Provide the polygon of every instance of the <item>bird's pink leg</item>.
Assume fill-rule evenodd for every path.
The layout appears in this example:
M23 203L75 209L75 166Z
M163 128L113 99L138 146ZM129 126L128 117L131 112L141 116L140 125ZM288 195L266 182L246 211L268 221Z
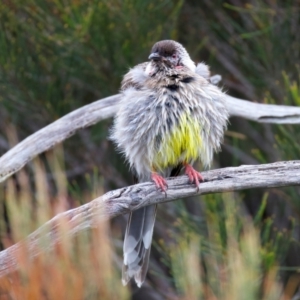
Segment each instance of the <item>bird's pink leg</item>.
M154 171L151 175L151 178L157 187L157 188L161 189L164 193L167 190L168 186L166 181L163 177L159 175L155 172Z
M199 186L200 182L204 181L204 179L201 174L197 171L189 164L186 163L184 164L185 168L185 173L188 177L191 183L195 183L197 187Z

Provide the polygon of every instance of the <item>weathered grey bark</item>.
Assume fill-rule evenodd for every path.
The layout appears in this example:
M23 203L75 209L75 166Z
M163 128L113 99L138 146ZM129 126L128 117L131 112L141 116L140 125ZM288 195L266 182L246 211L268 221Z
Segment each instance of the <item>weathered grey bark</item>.
M59 214L28 236L25 240L10 247L0 253L0 277L18 269L17 257L18 251L22 251L24 243L28 249L31 257L35 256L42 250L48 250L61 240L61 232L58 227L65 221L69 228L68 233L69 237L83 230L97 226L99 221L123 214L147 205L166 202L195 195L226 192L254 188L267 188L287 186L300 185L300 160L258 165L245 165L238 167L233 167L213 170L201 173L206 181L201 183L199 190L193 185L189 184L186 176L177 177L168 180L168 189L166 194L157 190L153 183L143 183L108 192L102 196L86 204L74 209Z
M120 99L120 95L115 95L104 99L96 101L88 105L82 107L68 114L31 135L11 149L0 158L0 182L5 181L10 176L20 170L27 163L40 154L46 151L75 134L79 130L90 126L102 120L112 117L116 112L118 103Z
M78 130L92 125L104 119L112 117L116 112L121 95L115 95L110 97L99 100L78 109L68 114L28 137L10 150L0 158L0 182L2 182L10 176L20 170L28 162L38 155L50 149L55 145L63 141L74 134ZM300 123L300 107L294 107L273 105L261 104L239 99L227 95L226 99L230 115L233 116L241 117L259 122L276 123Z
M240 99L226 95L226 101L229 108L230 116L235 116L240 117L262 123L290 124L296 124L300 123L300 107L286 106L280 105L262 104Z

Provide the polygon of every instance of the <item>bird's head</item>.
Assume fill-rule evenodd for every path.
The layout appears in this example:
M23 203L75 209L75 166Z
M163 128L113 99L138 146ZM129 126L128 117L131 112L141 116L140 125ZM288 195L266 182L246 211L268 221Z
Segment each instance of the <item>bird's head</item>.
M179 68L183 66L187 67L193 71L195 71L195 63L191 59L185 48L179 43L172 40L164 40L158 42L153 45L149 58L152 62L157 63L162 63L171 68Z

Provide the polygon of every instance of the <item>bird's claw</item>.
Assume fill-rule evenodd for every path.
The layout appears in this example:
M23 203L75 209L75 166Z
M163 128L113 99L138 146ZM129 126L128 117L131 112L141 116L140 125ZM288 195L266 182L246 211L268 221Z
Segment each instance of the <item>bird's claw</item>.
M202 183L204 180L203 176L190 165L188 164L186 164L185 167L185 173L188 177L191 183L195 183L198 189L199 189L199 185L201 181Z
M166 191L168 187L168 185L165 179L161 176L156 173L152 173L151 178L155 184L157 188L163 191L163 192L167 192Z

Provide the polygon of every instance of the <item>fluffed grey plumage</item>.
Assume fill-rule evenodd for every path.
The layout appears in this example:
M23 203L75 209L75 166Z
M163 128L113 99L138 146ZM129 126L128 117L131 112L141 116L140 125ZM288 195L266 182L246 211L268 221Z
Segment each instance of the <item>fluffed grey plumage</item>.
M164 177L169 177L174 169L179 168L185 163L192 163L195 159L199 158L204 166L209 166L213 157L213 152L219 150L227 123L228 115L222 91L209 82L210 73L208 67L202 63L196 67L183 46L175 41L167 40L155 43L149 57L152 61L138 65L129 71L124 77L121 90L123 95L118 112L115 118L111 138L125 155L139 182L150 181L154 172ZM151 244L156 211L156 206L148 206L131 213L125 235L124 247L123 284L127 284L133 276L139 288L144 281L148 267ZM172 139L176 138L178 129L181 133L185 130L190 130L189 135L191 146L182 142L180 156L172 146ZM180 144L180 133L176 142ZM189 149L196 146L198 149Z

